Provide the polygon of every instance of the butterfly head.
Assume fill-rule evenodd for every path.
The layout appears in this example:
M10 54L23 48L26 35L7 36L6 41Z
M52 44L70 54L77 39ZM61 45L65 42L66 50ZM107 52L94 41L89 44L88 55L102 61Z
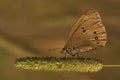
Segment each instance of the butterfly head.
M67 52L66 49L67 48L62 48L61 53L65 54Z

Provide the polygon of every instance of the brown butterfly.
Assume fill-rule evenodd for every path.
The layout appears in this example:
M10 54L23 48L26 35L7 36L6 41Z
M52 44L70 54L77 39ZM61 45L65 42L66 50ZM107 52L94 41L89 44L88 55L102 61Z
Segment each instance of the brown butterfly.
M102 24L101 19L99 14L96 10L92 9L88 9L90 10L85 11L83 14L77 21L72 28L69 34L68 39L65 46L64 47L61 52L66 54L70 54L72 56L78 55L78 54L93 50L101 47L105 46L106 42L106 33L105 26Z

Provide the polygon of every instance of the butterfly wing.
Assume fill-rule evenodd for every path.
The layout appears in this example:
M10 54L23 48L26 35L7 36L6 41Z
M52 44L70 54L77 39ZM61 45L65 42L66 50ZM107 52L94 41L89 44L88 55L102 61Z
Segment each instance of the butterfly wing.
M69 34L67 42L65 46L65 47L69 48L73 48L77 50L79 50L79 52L84 52L88 51L101 47L105 46L106 42L106 33L104 25L101 23L101 19L99 14L96 10L92 9L91 9L87 11L78 19L78 20L72 28L72 29Z

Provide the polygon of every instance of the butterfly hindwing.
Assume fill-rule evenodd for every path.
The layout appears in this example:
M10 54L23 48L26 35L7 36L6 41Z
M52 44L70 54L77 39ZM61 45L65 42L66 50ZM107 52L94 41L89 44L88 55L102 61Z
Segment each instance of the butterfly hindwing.
M70 34L69 34L67 42L65 46L68 47L73 48L79 50L79 52L84 52L92 50L97 48L100 47L104 46L106 42L106 33L104 25L101 23L101 19L99 14L96 10L92 9L91 9L87 11L78 19L78 20L75 24L70 32Z

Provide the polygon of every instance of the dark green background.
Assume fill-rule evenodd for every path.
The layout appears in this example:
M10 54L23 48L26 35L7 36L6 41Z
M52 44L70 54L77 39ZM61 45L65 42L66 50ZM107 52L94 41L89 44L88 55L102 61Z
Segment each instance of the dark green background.
M97 58L103 61L104 64L120 64L120 32L120 1L118 0L1 0L0 3L0 36L1 34L0 41L0 80L33 80L37 79L42 80L119 80L120 78L120 68L103 68L102 71L95 73L91 73L69 72L52 72L34 71L18 70L14 65L14 59L18 57L29 56L57 56L55 57L62 56L59 50L58 50L54 52L50 52L46 51L49 49L56 48L62 48L65 44L67 37L68 34L72 26L78 18L79 18L83 11L90 8L94 8L100 13L102 20L102 21L106 28L108 41L105 47L101 49L84 54L81 54L81 56Z

